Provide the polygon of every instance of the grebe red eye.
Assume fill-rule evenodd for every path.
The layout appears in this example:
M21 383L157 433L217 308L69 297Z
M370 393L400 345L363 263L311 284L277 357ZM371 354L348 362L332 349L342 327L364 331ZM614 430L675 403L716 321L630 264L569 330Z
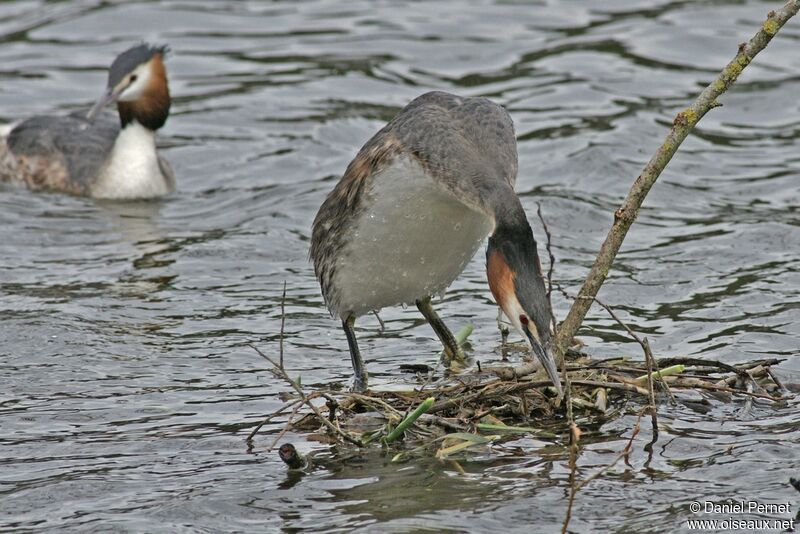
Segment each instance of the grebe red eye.
M528 319L525 315L520 315L519 318L520 322L524 325L528 325L529 320Z

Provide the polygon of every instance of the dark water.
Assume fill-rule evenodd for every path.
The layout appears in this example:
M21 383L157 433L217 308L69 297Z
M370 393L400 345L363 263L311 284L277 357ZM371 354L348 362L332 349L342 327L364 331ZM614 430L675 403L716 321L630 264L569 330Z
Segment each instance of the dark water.
M573 290L578 287L611 221L611 214L679 109L686 105L755 30L776 2L662 2L633 0L608 2L157 2L5 2L0 5L0 123L37 113L64 112L91 103L105 84L105 69L115 54L141 39L167 42L175 50L168 64L175 104L160 141L179 178L178 192L163 201L124 205L0 188L0 530L251 531L555 531L565 515L568 470L563 442L519 438L463 462L466 474L431 460L396 466L376 452L352 459L290 433L286 438L305 451L317 450L327 464L305 477L290 477L268 445L282 425L267 426L249 454L243 438L287 388L270 377L247 343L275 352L279 328L281 287L287 281L286 363L307 384L349 380L345 337L325 311L307 256L310 223L317 208L359 146L409 100L430 88L490 97L508 108L516 123L520 154L518 189L539 235L534 206L541 201L552 230L558 262L556 276ZM779 371L785 382L800 382L800 204L798 140L800 136L800 24L799 19L787 26L685 144L650 196L601 295L651 340L658 355L690 355L734 362L763 357L786 358ZM707 406L661 406L662 433L650 459L642 446L651 438L644 428L629 462L587 486L575 501L573 531L660 532L686 528L691 500L752 500L799 505L788 476L800 476L800 402L756 403L750 415L741 416L742 401L712 401ZM398 364L431 362L439 346L414 309L383 311L388 331L381 336L372 317L361 320L359 334L375 386L405 380ZM497 357L499 340L480 253L438 307L453 328L474 321L473 353L485 361ZM581 478L609 462L623 448L636 418L630 414L596 429L579 458ZM640 352L606 316L592 311L582 336L598 357ZM569 303L555 302L562 317Z

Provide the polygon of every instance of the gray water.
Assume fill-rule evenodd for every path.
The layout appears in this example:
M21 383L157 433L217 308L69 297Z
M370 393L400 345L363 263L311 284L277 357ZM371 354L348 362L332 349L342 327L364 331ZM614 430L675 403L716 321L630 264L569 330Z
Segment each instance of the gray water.
M570 290L577 290L628 187L662 139L676 111L689 103L779 3L751 1L475 2L187 2L5 2L0 5L0 123L40 113L61 113L91 104L105 85L105 69L116 54L143 39L171 44L168 70L175 105L159 142L178 173L178 191L156 202L110 203L1 187L0 197L0 531L391 531L550 532L561 528L568 490L565 440L514 439L462 461L466 474L432 459L394 465L376 449L360 456L288 433L283 439L320 456L320 467L305 475L288 474L275 453L266 451L283 424L266 425L249 453L244 437L288 388L273 378L248 343L276 354L282 285L286 282L286 365L308 385L347 383L351 376L345 336L326 312L307 255L310 224L318 207L359 147L409 100L431 88L489 97L506 106L516 123L520 155L519 191L537 235L543 235L534 210L541 203L553 234L557 278ZM755 61L684 145L652 192L600 295L651 341L657 356L688 355L733 363L763 357L785 358L777 370L786 383L800 382L800 213L800 155L800 20L793 20ZM800 476L800 402L757 403L743 416L744 400L708 398L708 404L660 405L661 434L650 456L642 447L652 437L644 424L629 461L588 485L576 498L572 531L660 532L686 529L686 519L712 517L690 513L690 501L754 500L800 506L787 478ZM414 380L397 369L401 363L432 363L440 347L416 310L384 309L385 334L371 316L359 321L358 333L375 388ZM472 321L471 355L485 362L499 359L499 337L480 252L437 307L453 329ZM579 459L579 478L589 476L623 450L635 421L633 403L620 418L590 429ZM602 311L592 310L581 336L594 356L640 355L640 351ZM557 298L556 311L563 318L570 303Z

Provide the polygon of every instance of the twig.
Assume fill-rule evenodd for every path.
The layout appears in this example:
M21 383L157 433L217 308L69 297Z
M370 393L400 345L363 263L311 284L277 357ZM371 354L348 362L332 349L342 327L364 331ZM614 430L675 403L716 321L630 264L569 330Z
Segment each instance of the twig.
M271 444L267 449L267 452L271 452L278 442L286 433L290 428L294 418L297 414L299 410L303 405L303 402L298 402L294 408L282 430L280 431Z
M653 366L658 372L659 368L653 355L647 338L641 338L623 321L619 318L611 307L595 297L590 297L599 305L606 310L613 319L628 332L628 333L643 349L648 370L648 387L651 392L651 403L653 412L655 413L655 401L652 387L653 373ZM658 377L674 402L676 402L667 384L658 373ZM655 423L655 415L654 417L654 425Z
M775 402L779 402L787 399L783 397L775 397L771 395L745 391L728 387L719 386L694 379L684 379L682 380L676 380L672 382L672 386L677 388L700 389L705 389L715 391L719 391L738 394L753 397L766 399Z
M306 404L323 424L341 438L360 447L364 446L360 440L343 431L323 416L316 406L310 400L299 386L296 381L290 378L284 369L283 369L274 361L252 344L248 344L252 349L262 357L272 364L273 369L269 369L275 376L284 380L297 392L304 404Z
M537 214L543 226L546 237L546 248L549 258L549 266L547 274L548 289L546 295L547 295L548 303L551 304L551 297L553 284L552 281L554 269L555 259L551 249L551 235L547 224L542 214L541 208L541 204L537 202ZM553 314L551 312L551 317L553 320L554 332L557 325Z
M580 298L575 300L558 333L556 348L560 360L569 346L605 279L628 231L635 220L646 196L681 144L704 115L718 104L717 100L737 79L742 71L760 51L764 49L785 23L800 10L800 0L791 0L777 11L771 11L760 29L747 43L740 47L735 57L701 93L689 107L678 113L664 141L636 179L622 204L614 213L614 222L579 293Z
M343 394L348 398L351 398L363 404L374 408L375 405L380 405L390 413L400 419L404 418L407 414L403 414L395 408L383 400L379 398L365 395L353 392L347 392Z
M571 517L573 501L576 492L575 481L577 469L578 445L581 433L580 428L575 424L573 412L572 384L567 371L566 361L562 358L557 358L557 363L561 364L562 379L564 383L564 398L566 405L566 413L570 431L569 461L570 471L569 479L571 490L568 506L561 534L565 534ZM555 260L551 247L551 234L541 211L541 205L537 205L537 213L542 224L546 237L546 248L549 259L549 266L547 276L547 297L553 333L553 340L557 340L558 332L558 325L552 307L552 293L553 283L552 278Z
M648 372L647 376L647 380L650 404L650 408L653 431L653 439L650 444L650 447L654 443L658 436L657 408L656 407L653 382L654 379L653 374L654 362L655 360L651 351L648 339L645 337L642 341L642 345L644 349Z
M753 368L749 370L714 360L707 360L698 358L682 357L675 357L662 360L662 363L672 364L676 362L686 365L703 366L714 366L736 374L743 383L751 385L753 389L760 388L756 382L750 372Z
M254 437L265 424L275 417L284 413L288 409L296 405L302 405L302 400L294 400L286 403L280 408L274 412L270 414L255 427L251 432L246 439L247 442L251 442Z
M749 384L755 384L755 378L759 378L764 376L768 376L767 369L761 366L757 366L746 370L746 373L749 375L750 379L743 380ZM716 385L733 387L738 382L744 378L740 374L736 373L717 381Z
M281 321L279 343L279 365L281 370L285 369L284 368L284 344L285 322L285 309L286 287L286 281L284 281L281 302Z
M552 294L553 282L552 277L554 270L555 258L552 252L551 243L551 235L549 229L541 211L541 205L537 204L537 213L543 227L546 237L546 249L548 253L549 261L549 266L547 276L548 289L546 294L549 308L554 340L558 337L558 325L553 311L551 298ZM561 363L562 379L564 383L564 398L566 405L567 419L571 426L574 426L574 422L572 406L571 385L564 361L562 359ZM579 436L579 429L577 433Z
M729 364L715 360L687 357L670 357L658 359L659 365L670 366L680 364L688 366L713 367L718 367L726 371L734 373L741 376L747 372L745 370Z
M372 312L378 321L380 326L380 330L378 331L382 334L385 330L385 324L381 317L380 316L378 310L373 310Z
M767 373L780 390L786 391L786 388L781 381L775 374L770 367L766 368Z
M456 432L466 432L467 427L451 421L446 418L441 417L426 413L421 415L418 421L427 424L440 426L448 430Z
M573 300L580 298L590 299L595 301L599 305L605 309L614 320L628 332L631 337L642 347L649 370L648 376L653 376L651 366L654 366L656 370L656 376L670 397L672 404L676 404L676 400L669 387L666 381L661 377L659 365L653 356L648 340L640 338L626 323L619 318L611 307L596 297L577 297L571 295L558 284L556 284L557 289L567 298ZM653 399L652 405L655 412L655 403Z
M635 393L645 396L649 396L649 392L644 388L632 384L621 382L610 382L590 380L574 380L573 384L580 386L599 387L603 387L611 389L615 389L628 392Z

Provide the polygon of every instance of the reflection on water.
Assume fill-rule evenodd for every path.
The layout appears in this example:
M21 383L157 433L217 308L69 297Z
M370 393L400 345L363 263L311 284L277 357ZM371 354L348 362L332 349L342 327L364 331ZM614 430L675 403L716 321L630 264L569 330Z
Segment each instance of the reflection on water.
M170 43L174 52L168 60L175 105L160 141L178 176L178 192L158 202L110 203L0 188L0 530L198 530L554 531L560 528L568 491L566 453L561 440L513 439L461 462L465 472L433 460L396 465L380 450L357 454L288 434L285 438L318 458L310 473L287 474L275 453L266 451L282 422L267 425L250 453L243 439L264 413L280 407L283 387L270 377L248 343L277 351L281 289L287 282L286 359L305 384L347 383L350 371L345 338L325 310L307 255L310 224L317 208L358 148L407 101L430 88L490 97L507 106L515 121L520 149L519 192L530 215L540 201L553 233L558 278L573 290L579 285L627 188L658 144L672 119L757 28L771 3L573 2L568 4L495 2L343 3L319 0L302 3L159 2L91 3L6 2L0 5L0 122L89 105L103 85L109 58L139 39ZM602 293L664 355L694 355L730 362L767 356L787 359L778 370L787 384L797 383L800 322L797 141L800 130L798 31L794 20L747 70L737 86L703 121L653 189ZM644 424L633 455L579 493L571 528L577 531L667 531L685 527L691 500L798 502L787 478L798 475L798 401L775 405L758 402L743 416L743 401L694 396L661 408L662 432L650 455L642 447L652 438ZM358 336L376 387L408 382L400 363L430 363L440 347L415 310L384 309L385 334L370 316L360 320ZM472 353L485 361L501 355L480 253L438 306L454 329L473 321ZM632 403L620 418L586 429L579 476L589 476L623 449L636 420ZM617 326L600 313L592 313L582 336L596 356L639 355ZM562 317L570 303L554 303Z

